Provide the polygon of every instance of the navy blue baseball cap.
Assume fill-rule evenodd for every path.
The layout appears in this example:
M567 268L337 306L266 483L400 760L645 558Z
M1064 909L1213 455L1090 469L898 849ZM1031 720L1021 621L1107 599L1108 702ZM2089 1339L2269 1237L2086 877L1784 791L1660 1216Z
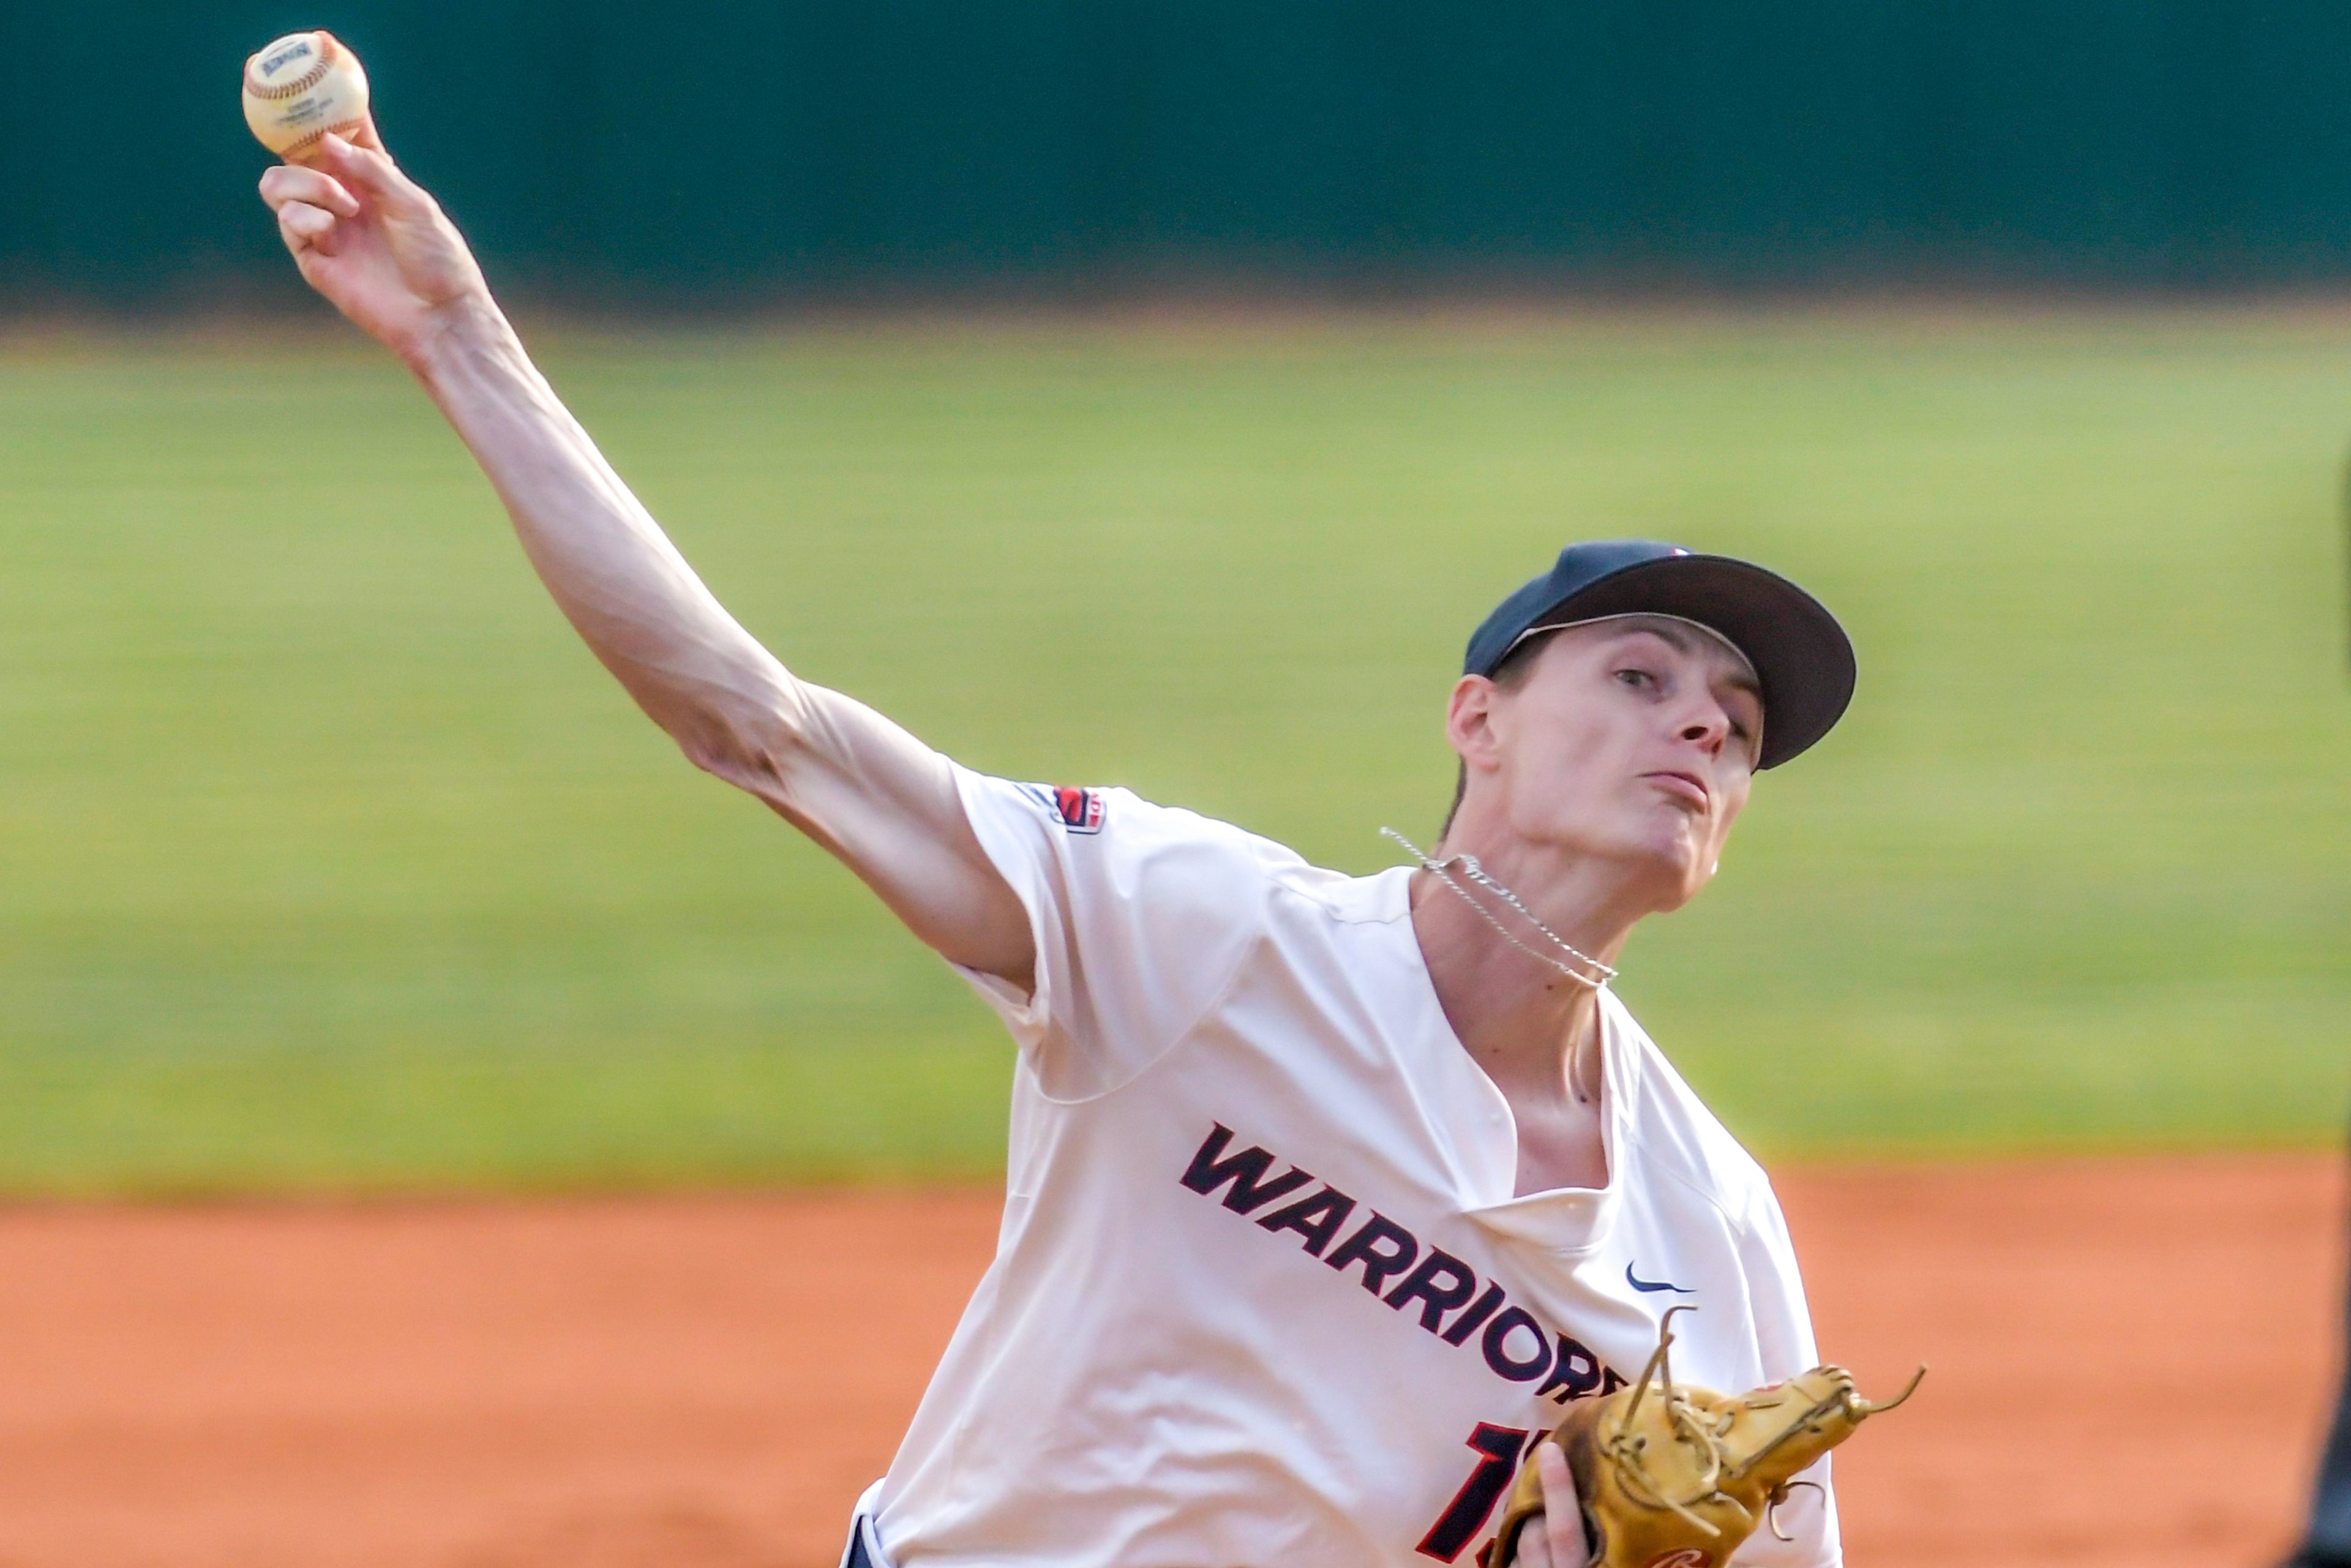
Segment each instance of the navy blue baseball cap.
M1759 768L1771 768L1803 752L1833 728L1850 703L1857 674L1854 649L1839 623L1825 607L1792 582L1752 563L1655 541L1628 539L1577 543L1563 549L1552 570L1511 592L1479 627L1468 642L1463 672L1490 676L1510 653L1535 632L1615 615L1653 612L1690 621L1718 632L1748 657L1761 684L1765 717Z

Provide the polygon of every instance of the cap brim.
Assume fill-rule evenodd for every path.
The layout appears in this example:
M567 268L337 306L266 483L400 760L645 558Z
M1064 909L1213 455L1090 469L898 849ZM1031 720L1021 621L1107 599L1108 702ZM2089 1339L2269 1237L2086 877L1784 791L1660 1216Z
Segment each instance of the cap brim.
M1764 742L1757 766L1770 769L1808 749L1834 727L1850 704L1856 679L1856 660L1847 635L1826 608L1792 582L1750 562L1720 556L1685 554L1639 562L1592 582L1545 611L1530 629L1559 625L1611 615L1646 612L1678 616L1717 631L1748 656L1762 688Z

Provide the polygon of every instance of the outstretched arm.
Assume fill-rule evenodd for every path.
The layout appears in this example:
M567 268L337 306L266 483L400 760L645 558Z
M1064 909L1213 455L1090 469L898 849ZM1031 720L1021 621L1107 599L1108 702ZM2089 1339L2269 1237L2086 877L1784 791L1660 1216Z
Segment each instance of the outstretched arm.
M927 944L953 961L1032 988L1033 942L1021 904L985 855L960 806L948 761L865 706L798 679L743 629L715 599L549 388L494 301L465 241L432 198L396 167L369 130L357 146L326 137L309 165L280 165L265 173L260 189L305 279L408 365L475 457L507 507L526 552L551 596L596 655L696 765L758 796L851 867Z

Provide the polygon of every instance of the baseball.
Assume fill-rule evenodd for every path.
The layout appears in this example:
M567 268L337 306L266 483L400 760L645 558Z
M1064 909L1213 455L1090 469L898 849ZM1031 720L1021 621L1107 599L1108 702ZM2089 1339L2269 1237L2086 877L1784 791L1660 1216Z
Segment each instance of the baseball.
M314 30L283 36L253 55L245 65L242 100L246 122L264 147L286 159L299 160L328 132L350 136L367 121L368 87L363 69L354 54L326 30Z

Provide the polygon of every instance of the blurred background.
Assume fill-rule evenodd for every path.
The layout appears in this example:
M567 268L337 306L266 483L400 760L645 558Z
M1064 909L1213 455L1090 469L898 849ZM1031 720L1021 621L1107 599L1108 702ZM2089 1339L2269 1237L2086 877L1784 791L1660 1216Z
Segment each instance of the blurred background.
M130 0L99 26L62 0L16 0L1 26L0 181L11 218L0 247L15 296L133 305L291 299L273 237L239 190L255 160L209 67L293 26L329 26L367 61L387 137L497 262L511 294L634 311L845 298L1089 298L1167 285L1401 296L1516 284L1546 290L1924 286L2224 288L2340 280L2351 232L2351 126L2341 112L2351 15L2321 0L1964 0L1768 7L1710 0L1441 5L1427 0L1304 0L1289 5L919 0L686 0L656 8L602 0L481 0L460 10L419 0L298 8ZM96 170L125 182L136 201L92 199Z
M467 232L555 383L725 601L799 672L865 698L966 763L1016 777L1121 785L1235 821L1350 871L1390 863L1379 826L1430 834L1451 792L1440 709L1469 627L1568 538L1636 533L1763 559L1816 590L1853 630L1864 674L1852 716L1821 749L1761 782L1714 890L1635 940L1619 990L1741 1138L1800 1171L1942 1170L1959 1186L2092 1154L2209 1196L2251 1170L2284 1173L2195 1231L2240 1238L2273 1219L2300 1281L2290 1375L2313 1389L2335 1264L2330 1149L2351 1098L2351 748L2339 497L2351 408L2351 8L2212 0L1280 5L841 0L125 5L0 6L0 1193L18 1199L595 1194L994 1179L1010 1056L990 1015L816 850L681 760L577 644L534 583L473 464L403 374L301 287L253 190L266 161L235 110L242 57L291 27L329 26L365 59L387 142ZM2281 1530L2298 1448L2222 1543ZM2132 1224L2114 1197L2083 1199L2085 1234Z
M6 299L0 635L0 1188L44 1193L664 1184L993 1171L1008 1062L992 1019L817 852L670 755L543 604L473 465L401 373L301 287L252 188L265 160L233 110L242 55L297 22L333 26L366 60L385 137L473 236L565 393L724 598L797 669L871 700L959 758L1014 776L1121 783L1238 821L1349 869L1383 864L1382 822L1426 834L1450 789L1437 716L1467 629L1566 538L1636 532L1762 558L1815 587L1855 628L1865 682L1835 746L1764 784L1717 890L1633 950L1623 990L1737 1127L1768 1151L2321 1142L2347 1100L2351 828L2337 481L2351 410L2351 11L2319 4L1335 5L130 5L96 28L78 6L20 0L0 16L0 298Z

